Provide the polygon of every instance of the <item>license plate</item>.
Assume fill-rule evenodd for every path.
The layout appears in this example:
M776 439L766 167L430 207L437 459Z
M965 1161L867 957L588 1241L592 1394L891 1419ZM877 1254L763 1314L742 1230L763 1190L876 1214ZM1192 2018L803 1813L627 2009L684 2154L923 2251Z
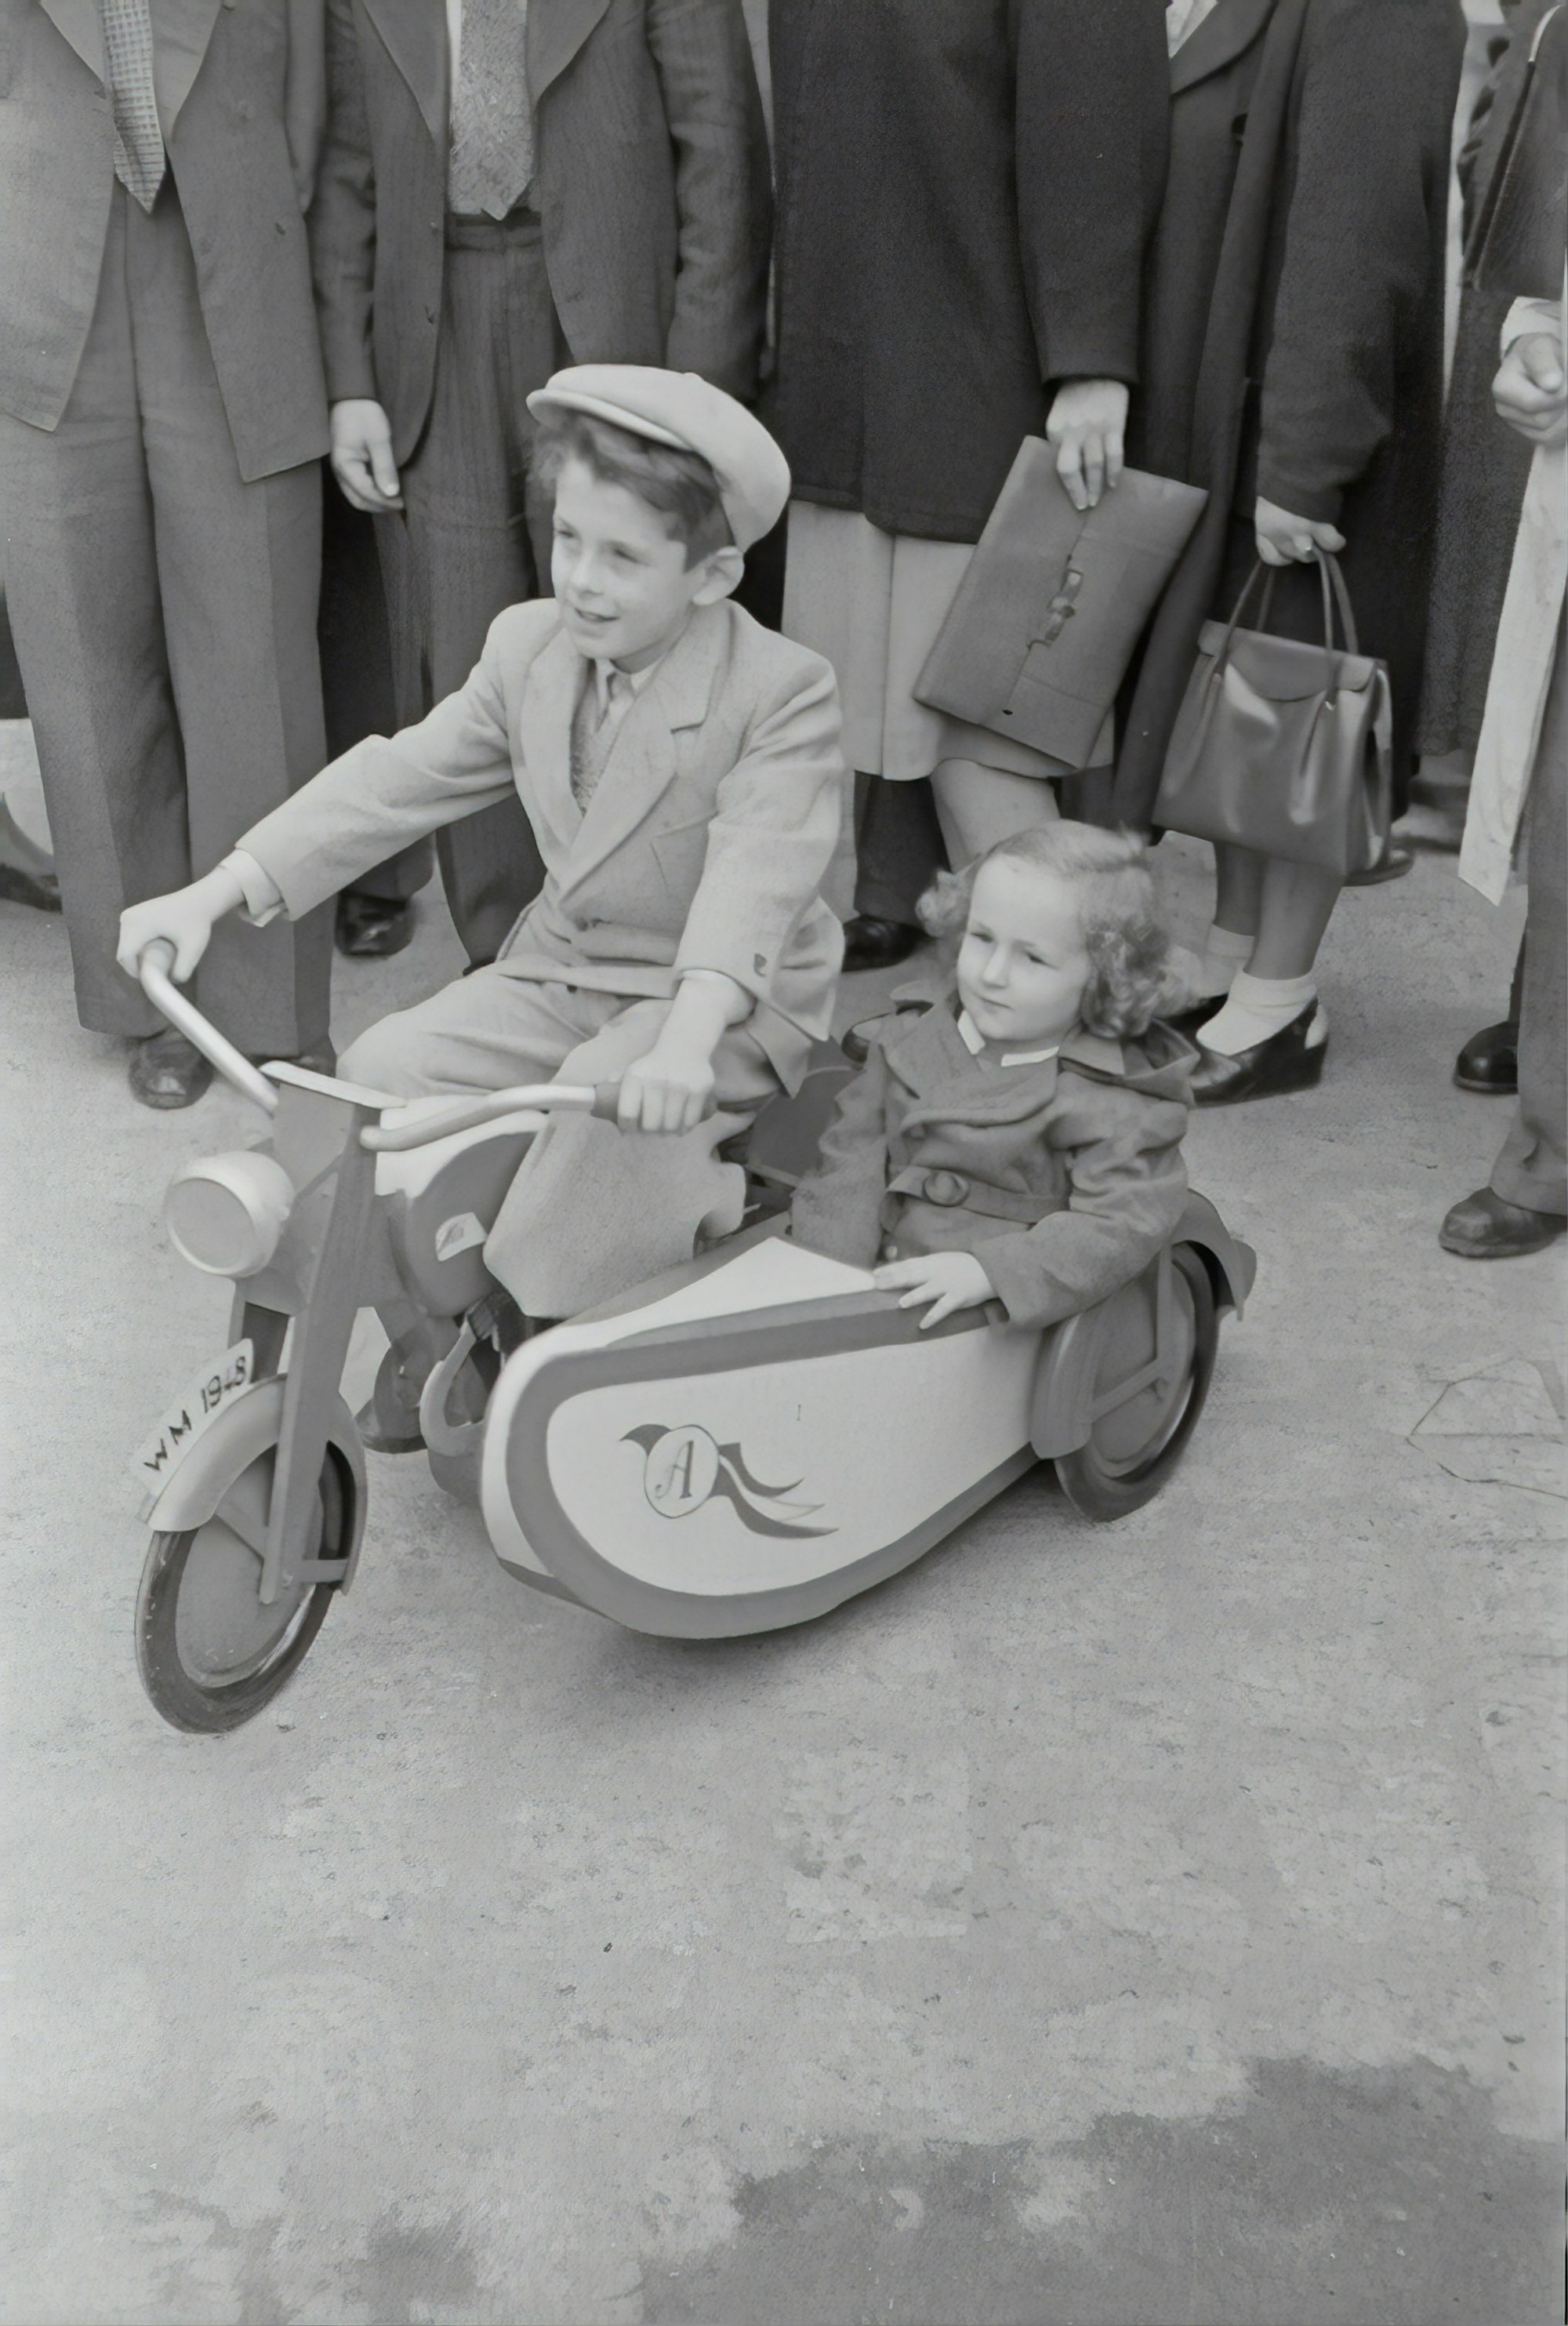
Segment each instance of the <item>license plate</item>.
M129 1467L144 1487L154 1492L162 1485L191 1445L252 1382L254 1372L254 1344L248 1337L234 1344L190 1384L184 1395L168 1407L131 1458Z

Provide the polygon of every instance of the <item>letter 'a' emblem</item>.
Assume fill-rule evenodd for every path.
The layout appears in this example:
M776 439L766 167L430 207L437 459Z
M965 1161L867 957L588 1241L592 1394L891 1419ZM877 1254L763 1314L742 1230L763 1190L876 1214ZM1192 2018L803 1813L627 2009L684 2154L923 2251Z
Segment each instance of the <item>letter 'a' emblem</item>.
M705 1428L692 1423L670 1428L649 1423L626 1433L623 1442L636 1444L644 1453L644 1493L654 1512L670 1521L691 1515L717 1496L728 1500L749 1531L775 1537L812 1538L837 1531L835 1528L805 1524L822 1506L788 1500L799 1480L780 1487L770 1487L749 1472L738 1444L720 1446Z

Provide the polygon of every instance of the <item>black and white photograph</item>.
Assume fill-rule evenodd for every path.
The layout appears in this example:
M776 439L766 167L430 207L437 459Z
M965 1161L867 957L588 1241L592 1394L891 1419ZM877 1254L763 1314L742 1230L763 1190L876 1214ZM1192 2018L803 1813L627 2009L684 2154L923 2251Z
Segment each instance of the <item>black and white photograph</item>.
M0 2326L1563 2326L1568 1819L1568 0L0 0L0 1550L5 1587Z

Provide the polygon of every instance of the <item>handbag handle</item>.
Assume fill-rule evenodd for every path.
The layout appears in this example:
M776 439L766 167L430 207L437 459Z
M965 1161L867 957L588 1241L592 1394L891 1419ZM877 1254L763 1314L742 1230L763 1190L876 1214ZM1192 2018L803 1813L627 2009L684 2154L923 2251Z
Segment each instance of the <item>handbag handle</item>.
M1317 547L1313 557L1319 567L1323 618L1323 649L1331 668L1326 698L1331 708L1335 697L1334 614L1337 606L1346 655L1359 656L1359 637L1350 594L1336 554ZM1214 661L1216 673L1228 663L1232 643L1248 599L1260 575L1266 575L1257 617L1260 629L1266 625L1278 572L1260 558L1256 561L1238 597Z

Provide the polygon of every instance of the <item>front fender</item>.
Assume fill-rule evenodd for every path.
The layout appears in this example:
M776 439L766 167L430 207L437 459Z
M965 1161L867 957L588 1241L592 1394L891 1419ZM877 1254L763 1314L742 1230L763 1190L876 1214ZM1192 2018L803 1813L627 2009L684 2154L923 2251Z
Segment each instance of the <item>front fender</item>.
M163 1484L143 1507L143 1517L154 1532L181 1532L202 1524L213 1516L231 1484L248 1466L277 1444L281 1430L285 1379L278 1374L256 1383L236 1398L192 1444ZM353 1583L364 1535L366 1503L366 1477L363 1448L353 1416L340 1396L333 1399L327 1436L349 1466L354 1488L354 1510L347 1567L339 1588L346 1592Z

